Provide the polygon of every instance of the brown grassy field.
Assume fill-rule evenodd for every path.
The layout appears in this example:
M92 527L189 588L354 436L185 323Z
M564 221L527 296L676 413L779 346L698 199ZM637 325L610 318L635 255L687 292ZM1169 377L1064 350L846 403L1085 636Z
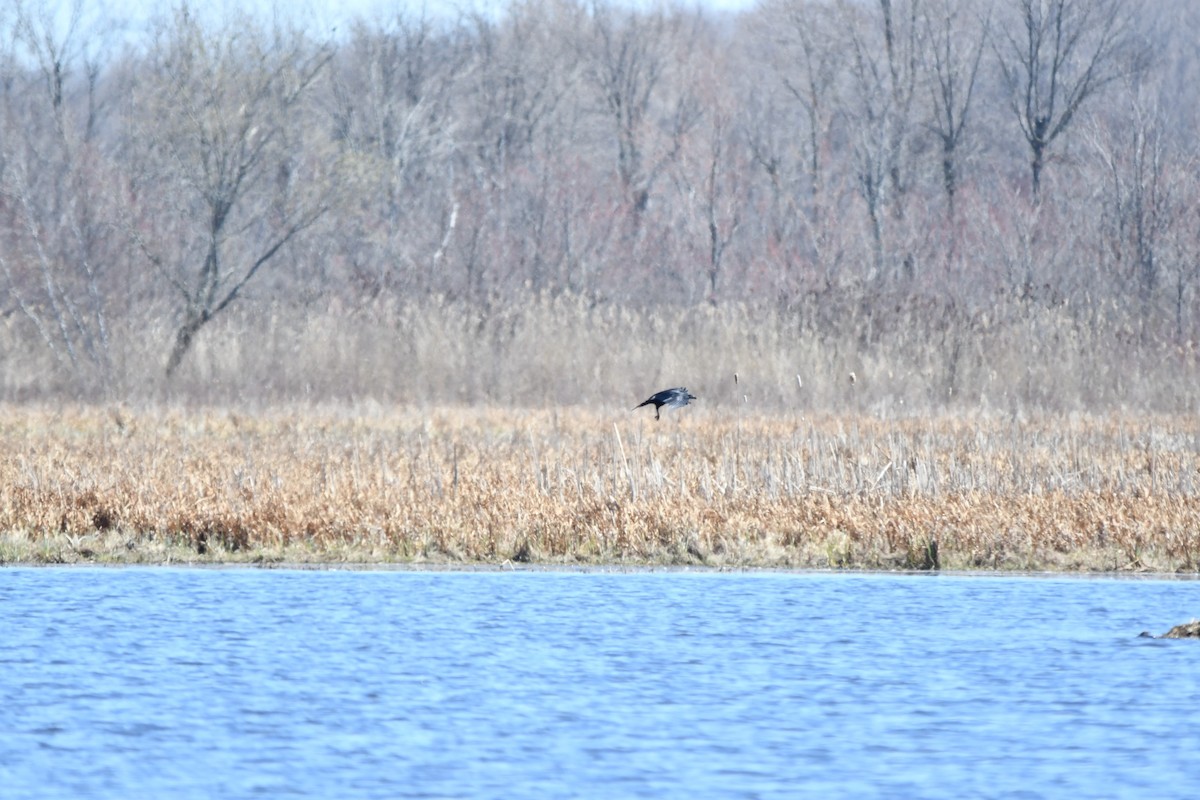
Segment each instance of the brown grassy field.
M375 405L261 411L0 407L0 563L248 563L701 565L713 567L1141 571L1200 572L1200 421L1190 417L957 415L937 418L880 419L866 416L762 415L693 406L654 421L652 413L577 409L541 410L450 408L385 410Z

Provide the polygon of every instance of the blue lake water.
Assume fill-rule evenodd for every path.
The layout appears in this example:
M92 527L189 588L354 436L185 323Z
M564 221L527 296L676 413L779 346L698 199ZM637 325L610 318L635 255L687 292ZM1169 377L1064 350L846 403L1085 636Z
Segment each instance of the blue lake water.
M1200 642L1139 639L1200 615L1200 581L750 573L466 573L54 568L0 570L0 798L389 798L1200 797Z

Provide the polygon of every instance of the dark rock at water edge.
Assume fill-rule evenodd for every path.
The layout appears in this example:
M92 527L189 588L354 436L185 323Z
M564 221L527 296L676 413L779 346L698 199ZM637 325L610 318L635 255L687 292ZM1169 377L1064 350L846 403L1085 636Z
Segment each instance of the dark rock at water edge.
M1200 620L1193 620L1192 622L1179 625L1174 627L1161 636L1155 636L1147 632L1142 632L1139 636L1147 638L1181 639L1190 638L1200 639Z

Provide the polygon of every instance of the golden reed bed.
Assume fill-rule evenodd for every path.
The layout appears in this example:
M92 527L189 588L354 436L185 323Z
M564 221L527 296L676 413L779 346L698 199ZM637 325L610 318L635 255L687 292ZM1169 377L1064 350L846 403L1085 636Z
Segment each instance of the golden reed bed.
M1200 422L1191 418L1048 416L1025 419L982 415L880 420L864 416L758 415L697 406L663 415L580 410L385 409L380 406L265 411L0 408L0 563L454 563L649 564L820 568L1200 571Z

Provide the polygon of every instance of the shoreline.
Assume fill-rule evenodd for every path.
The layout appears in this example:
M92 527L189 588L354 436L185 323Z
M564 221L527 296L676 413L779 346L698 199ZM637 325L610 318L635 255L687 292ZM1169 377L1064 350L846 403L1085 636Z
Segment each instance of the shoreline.
M41 570L139 570L256 571L469 574L614 574L781 575L837 577L890 577L982 579L1053 579L1200 582L1200 573L1187 572L1121 571L1098 572L973 570L923 570L756 566L718 566L663 564L569 564L540 563L520 564L466 563L324 562L184 561L144 562L89 561L62 562L23 561L0 563L0 571L20 569Z

